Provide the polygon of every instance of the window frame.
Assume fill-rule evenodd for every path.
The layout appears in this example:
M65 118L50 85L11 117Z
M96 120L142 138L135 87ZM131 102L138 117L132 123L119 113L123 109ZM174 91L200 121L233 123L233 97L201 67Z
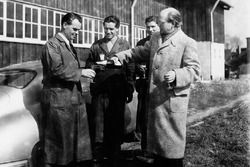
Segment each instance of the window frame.
M58 13L60 16L60 24L62 16L68 12L65 10L56 9L51 7L47 7L26 2L5 0L0 0L1 3L3 3L3 18L1 18L3 21L3 35L0 34L0 41L15 42L22 43L41 44L45 44L49 37L48 31L49 27L53 28L53 34L54 36L58 29L61 29L61 23L60 26L56 25L56 17ZM98 35L98 39L103 38L104 36L104 30L102 25L103 19L97 17L80 14L82 18L82 26L80 32L82 32L82 36L77 36L77 39L73 42L75 47L84 48L89 48L95 41L95 35L99 34ZM119 30L119 37L124 39L129 40L129 27L127 23L121 23ZM13 10L14 18L12 19L7 19L7 3L14 3L14 12ZM12 21L14 25L13 26L14 31L13 37L7 37L7 22L8 20ZM16 5L18 4L22 5L22 20L16 19ZM16 26L17 22L22 24L22 37L17 37ZM48 21L48 14L49 10L53 12L53 25L49 25ZM30 22L25 20L25 15L26 9L30 9L31 11L30 16L31 18ZM30 37L25 36L25 24L30 24ZM46 11L46 23L42 23L41 15L44 10ZM37 26L37 38L33 38L33 25ZM37 22L33 22L33 10L37 10ZM42 37L42 26L46 27L46 39ZM96 32L95 26L96 22L98 27ZM85 42L85 36L87 33L87 42ZM87 28L84 27L87 19ZM92 24L91 29L89 24ZM83 38L80 41L79 38Z
M138 41L146 37L146 28L139 26L135 26L134 29L134 44L136 45Z

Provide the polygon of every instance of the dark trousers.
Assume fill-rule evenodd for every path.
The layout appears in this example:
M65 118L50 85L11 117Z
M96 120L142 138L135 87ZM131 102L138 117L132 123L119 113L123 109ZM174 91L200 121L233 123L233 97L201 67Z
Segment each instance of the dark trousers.
M96 94L93 95L92 102L92 109L94 113L93 118L93 128L90 128L94 131L93 134L93 140L94 158L101 160L105 157L104 156L108 158L113 166L117 166L116 164L118 163L120 154L121 146L124 136L124 114L125 110L126 90L126 82L125 78L121 75L116 75L107 79L102 85L102 90Z
M183 167L183 158L177 159L170 159L158 156L156 156L154 162L153 167Z
M146 150L147 136L147 120L146 105L147 87L147 80L145 79L139 78L141 79L136 80L136 89L138 93L138 104L137 109L136 126L136 131L137 133L141 133L141 146L142 150Z

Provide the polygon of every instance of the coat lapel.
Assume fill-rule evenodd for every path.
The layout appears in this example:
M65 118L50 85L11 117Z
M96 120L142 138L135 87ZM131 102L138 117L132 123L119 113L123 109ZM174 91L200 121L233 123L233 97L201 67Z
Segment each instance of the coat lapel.
M107 45L104 39L100 41L100 48L106 53L104 54L108 54L109 53Z
M111 55L116 53L117 51L117 49L118 51L120 47L120 43L121 39L119 38L118 37L114 44L109 54Z
M77 54L77 53L72 44L71 43L71 47L67 44L66 43L62 37L60 35L56 34L56 38L61 42L64 43L65 47L69 50L72 56L77 62L80 67L80 62L78 57Z

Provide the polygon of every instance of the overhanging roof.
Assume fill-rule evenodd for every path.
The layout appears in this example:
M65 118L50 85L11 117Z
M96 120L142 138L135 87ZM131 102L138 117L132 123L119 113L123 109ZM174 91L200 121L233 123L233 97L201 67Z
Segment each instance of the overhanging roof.
M231 5L227 2L224 0L220 0L219 6L220 5L224 10L228 10L233 6Z

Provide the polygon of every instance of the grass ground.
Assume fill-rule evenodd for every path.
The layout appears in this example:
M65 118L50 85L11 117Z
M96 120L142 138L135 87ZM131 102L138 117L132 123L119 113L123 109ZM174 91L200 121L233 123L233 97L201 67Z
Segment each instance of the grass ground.
M220 110L215 114L193 123L187 127L187 142L184 162L186 167L250 167L250 155L248 149L250 148L249 143L250 135L249 131L250 121L250 99L238 98L250 92L250 81L246 80L230 80L226 81L219 81L195 84L191 91L189 106L189 116L197 113L203 112L212 108L223 106L237 99L241 99L231 107L227 107ZM125 161L122 167L152 167L148 164L142 163L136 160L131 161ZM135 156L138 149L138 143L134 145L131 145L129 156Z
M248 158L250 155L248 151L249 145L249 140L248 136L250 123L249 116L250 118L250 107L249 98L242 101L240 101L231 108L227 108L214 114L187 128L187 142L185 158L185 166L188 167L250 167L250 162ZM211 107L224 105L231 101L236 99L240 96L249 92L249 81L245 80L241 81L234 80L236 81L228 81L216 82L201 84L198 83L192 91L190 102L189 106L190 106L192 112L200 112Z
M250 81L246 79L244 80L233 80L217 81L207 82L197 83L192 87L190 96L189 105L189 110L194 110L192 109L198 110L202 110L206 109L210 107L219 106L225 105L228 101L234 100L240 96L245 94L250 91Z
M250 109L249 104L245 104L243 101L231 109L224 111L218 113L202 120L201 124L194 127L188 127L187 132L187 139L186 154L185 161L186 167L200 167L204 166L209 167L249 167L248 156L249 156L248 151L248 127L250 124L250 122L248 118Z

